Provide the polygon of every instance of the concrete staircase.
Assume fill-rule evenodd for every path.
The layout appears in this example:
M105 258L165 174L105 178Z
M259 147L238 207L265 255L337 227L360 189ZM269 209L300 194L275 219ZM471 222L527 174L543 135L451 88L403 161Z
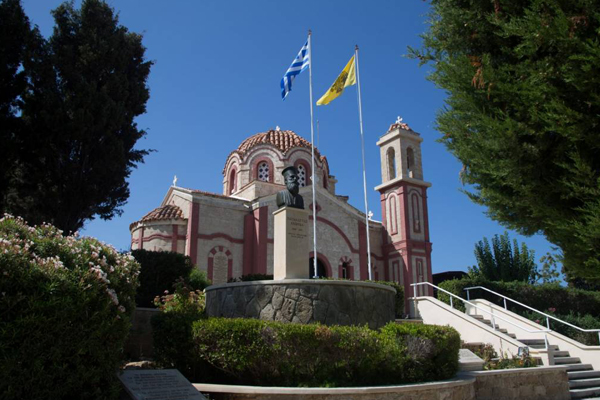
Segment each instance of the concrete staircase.
M600 399L600 372L593 369L592 365L588 364L582 364L579 357L571 357L568 351L561 351L557 345L549 345L549 350L553 355L555 365L563 365L567 367L567 372L569 381L570 393L572 399ZM508 332L505 328L500 328L496 325L495 330L501 332L514 339L520 342L524 345L532 349L545 349L546 345L544 339L518 339L515 334ZM472 314L471 317L493 328L491 321L480 315Z

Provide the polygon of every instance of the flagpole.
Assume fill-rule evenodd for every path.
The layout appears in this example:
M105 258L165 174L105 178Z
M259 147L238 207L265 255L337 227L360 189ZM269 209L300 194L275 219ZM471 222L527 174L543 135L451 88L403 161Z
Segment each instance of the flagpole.
M311 180L312 184L313 224L313 278L318 278L317 271L317 235L316 222L317 218L316 213L316 195L315 164L314 141L314 128L313 105L313 96L312 73L312 55L311 30L308 31L309 55L309 91L310 105L311 127L311 165L312 175Z
M358 100L361 143L362 156L363 176L364 193L365 211L365 225L367 244L368 275L370 281L372 279L372 273L371 258L370 243L368 210L367 193L366 176L365 155L364 137L362 115L361 90L359 72L358 45L355 46L355 63L356 71Z

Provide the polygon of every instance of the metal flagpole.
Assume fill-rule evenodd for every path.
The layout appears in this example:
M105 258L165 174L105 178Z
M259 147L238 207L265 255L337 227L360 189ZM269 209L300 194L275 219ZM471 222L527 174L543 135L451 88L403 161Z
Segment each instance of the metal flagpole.
M309 90L310 104L311 126L311 151L312 155L311 160L312 175L311 179L312 183L313 213L313 274L313 278L317 278L317 249L316 208L316 196L315 165L314 142L313 96L312 88L312 57L311 30L308 31L309 55Z
M369 280L372 280L371 253L370 248L369 221L368 215L369 211L368 208L367 195L366 174L364 137L362 115L361 93L360 86L359 68L358 51L358 45L355 46L355 64L357 83L357 88L359 112L360 131L361 139L362 159L364 192L365 212L365 216L367 247L368 271Z

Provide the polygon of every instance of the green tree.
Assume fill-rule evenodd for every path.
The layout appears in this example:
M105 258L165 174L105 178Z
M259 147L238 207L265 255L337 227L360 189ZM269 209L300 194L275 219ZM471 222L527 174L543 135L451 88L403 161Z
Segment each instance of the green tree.
M464 165L462 176L463 182L473 186L468 195L474 201L485 206L490 217L525 235L541 232L564 251L564 268L569 280L577 277L600 282L600 51L600 2L592 0L506 0L478 1L432 0L431 23L420 50L409 49L411 55L432 66L431 80L447 92L446 106L437 117L438 129L444 134L441 140Z
M84 0L80 9L75 9L72 2L64 3L53 11L55 22L53 34L47 40L38 35L33 40L22 43L28 55L17 68L25 75L27 85L12 116L17 116L21 125L18 133L9 141L14 150L9 187L1 194L7 200L2 210L22 216L32 223L50 222L65 231L76 231L87 221L96 218L109 219L122 213L121 208L129 198L129 188L126 180L137 163L142 162L148 151L135 149L136 142L146 134L136 125L135 118L145 112L149 93L146 83L152 62L145 60L141 36L120 25L113 9L102 0ZM19 1L3 0L2 5L16 5L21 8ZM17 43L24 39L13 35L7 39Z
M545 255L541 257L539 261L542 265L538 270L537 280L542 284L553 283L557 283L560 281L560 277L559 266L561 262L562 258L562 253L556 253L559 249L556 247L552 247L552 252L548 251Z
M478 276L493 281L502 281L506 282L517 281L521 281L531 283L535 282L537 275L537 267L534 260L534 251L528 249L525 243L522 243L520 247L516 239L511 242L507 231L502 235L496 235L492 238L491 245L485 237L475 245L475 255L477 262L477 266L470 268L469 274L473 276Z

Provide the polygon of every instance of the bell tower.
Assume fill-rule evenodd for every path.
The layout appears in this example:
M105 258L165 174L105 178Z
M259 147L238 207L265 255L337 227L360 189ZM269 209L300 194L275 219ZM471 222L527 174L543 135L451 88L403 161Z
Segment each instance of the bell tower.
M419 282L432 282L431 267L431 252L432 246L429 236L427 197L426 191L432 184L423 180L421 149L422 137L399 118L376 143L380 147L382 183L375 188L380 194L382 213L382 222L384 226L383 251L386 279L403 284L406 298L413 296L413 288L409 285ZM432 295L432 287L419 286L417 290L417 296ZM404 310L409 310L407 301Z

